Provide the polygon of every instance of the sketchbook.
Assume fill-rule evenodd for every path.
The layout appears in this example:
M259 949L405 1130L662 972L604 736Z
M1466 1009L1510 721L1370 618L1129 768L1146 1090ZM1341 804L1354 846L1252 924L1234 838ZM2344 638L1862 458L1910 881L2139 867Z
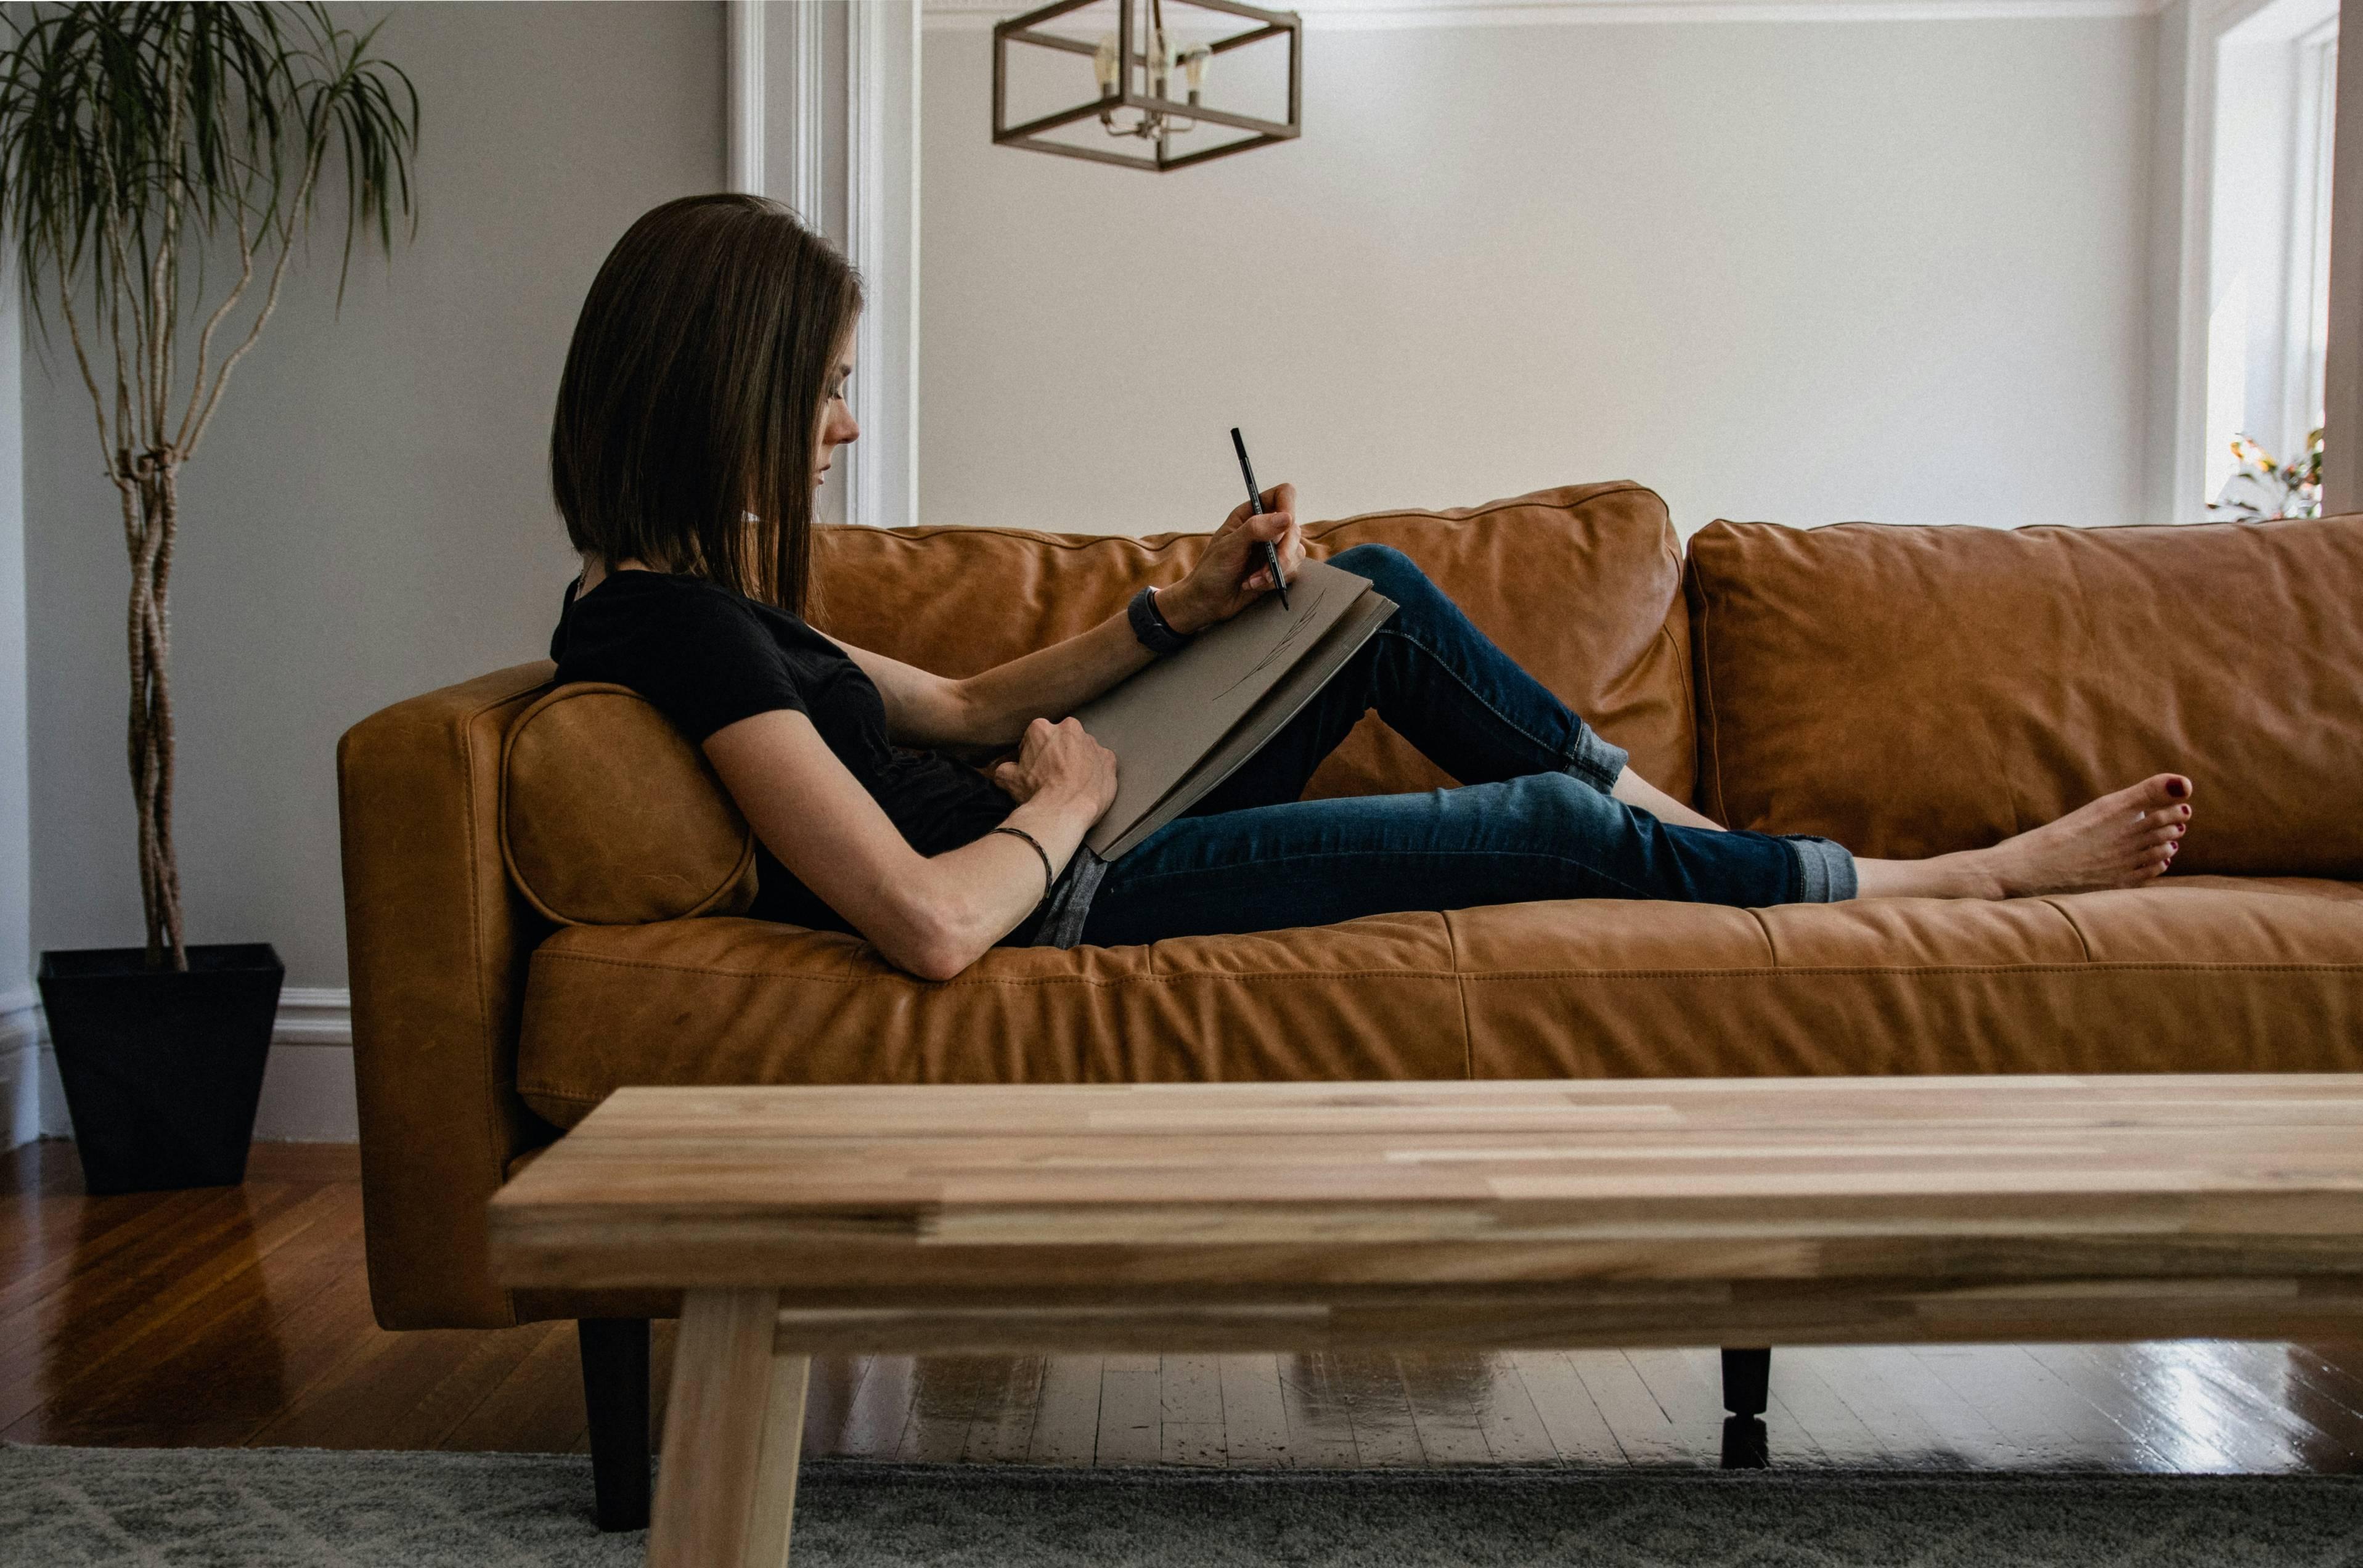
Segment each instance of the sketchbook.
M1085 730L1118 758L1118 790L1115 801L1086 836L1085 845L1103 860L1115 860L1194 805L1254 754L1323 687L1398 606L1363 578L1317 562L1305 562L1289 586L1290 605L1269 594L1229 620L1201 632L1182 651L1154 662L1074 713Z

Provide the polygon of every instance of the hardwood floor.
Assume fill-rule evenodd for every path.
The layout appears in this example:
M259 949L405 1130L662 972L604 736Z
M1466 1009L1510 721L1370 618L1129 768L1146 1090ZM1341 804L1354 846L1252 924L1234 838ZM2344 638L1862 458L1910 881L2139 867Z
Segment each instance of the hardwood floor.
M243 1188L92 1199L83 1195L71 1146L50 1141L0 1155L0 1440L52 1443L565 1451L587 1445L572 1325L539 1323L505 1330L385 1333L372 1323L363 1271L358 1161L349 1145L258 1145ZM1501 1354L839 1358L815 1360L805 1440L807 1454L978 1462L1270 1466L1714 1465L1721 1462L1722 1418L1714 1351ZM1767 1442L1774 1466L2363 1473L2363 1346L2184 1341L2117 1346L1784 1349L1774 1355ZM659 1418L671 1349L671 1325L659 1325L655 1348Z

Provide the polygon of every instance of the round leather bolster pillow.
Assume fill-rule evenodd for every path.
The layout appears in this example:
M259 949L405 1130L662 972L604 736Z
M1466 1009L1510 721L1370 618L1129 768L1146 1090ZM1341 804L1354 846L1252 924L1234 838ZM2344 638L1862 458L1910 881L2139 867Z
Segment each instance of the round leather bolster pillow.
M508 732L503 752L501 833L503 857L520 894L544 916L564 925L623 925L746 910L755 895L754 836L699 751L648 702L622 685L583 683L557 687L527 708Z

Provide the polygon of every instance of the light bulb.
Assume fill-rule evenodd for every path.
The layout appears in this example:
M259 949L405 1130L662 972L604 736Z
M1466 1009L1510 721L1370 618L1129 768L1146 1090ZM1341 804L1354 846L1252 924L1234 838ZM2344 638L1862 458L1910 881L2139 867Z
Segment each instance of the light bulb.
M1211 58L1211 50L1204 45L1190 49L1182 58L1188 90L1193 96L1202 90L1208 62Z
M1116 83L1118 75L1117 41L1113 36L1106 36L1098 41L1094 53L1094 72L1103 96L1112 91Z

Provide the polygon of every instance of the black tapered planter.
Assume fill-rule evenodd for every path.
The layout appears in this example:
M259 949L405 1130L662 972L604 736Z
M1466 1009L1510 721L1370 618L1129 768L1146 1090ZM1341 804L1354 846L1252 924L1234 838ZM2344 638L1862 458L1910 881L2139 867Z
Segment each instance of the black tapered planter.
M45 951L38 976L40 993L88 1192L105 1194L236 1184L243 1179L284 969L270 944L190 946L187 972L148 968L140 948Z

